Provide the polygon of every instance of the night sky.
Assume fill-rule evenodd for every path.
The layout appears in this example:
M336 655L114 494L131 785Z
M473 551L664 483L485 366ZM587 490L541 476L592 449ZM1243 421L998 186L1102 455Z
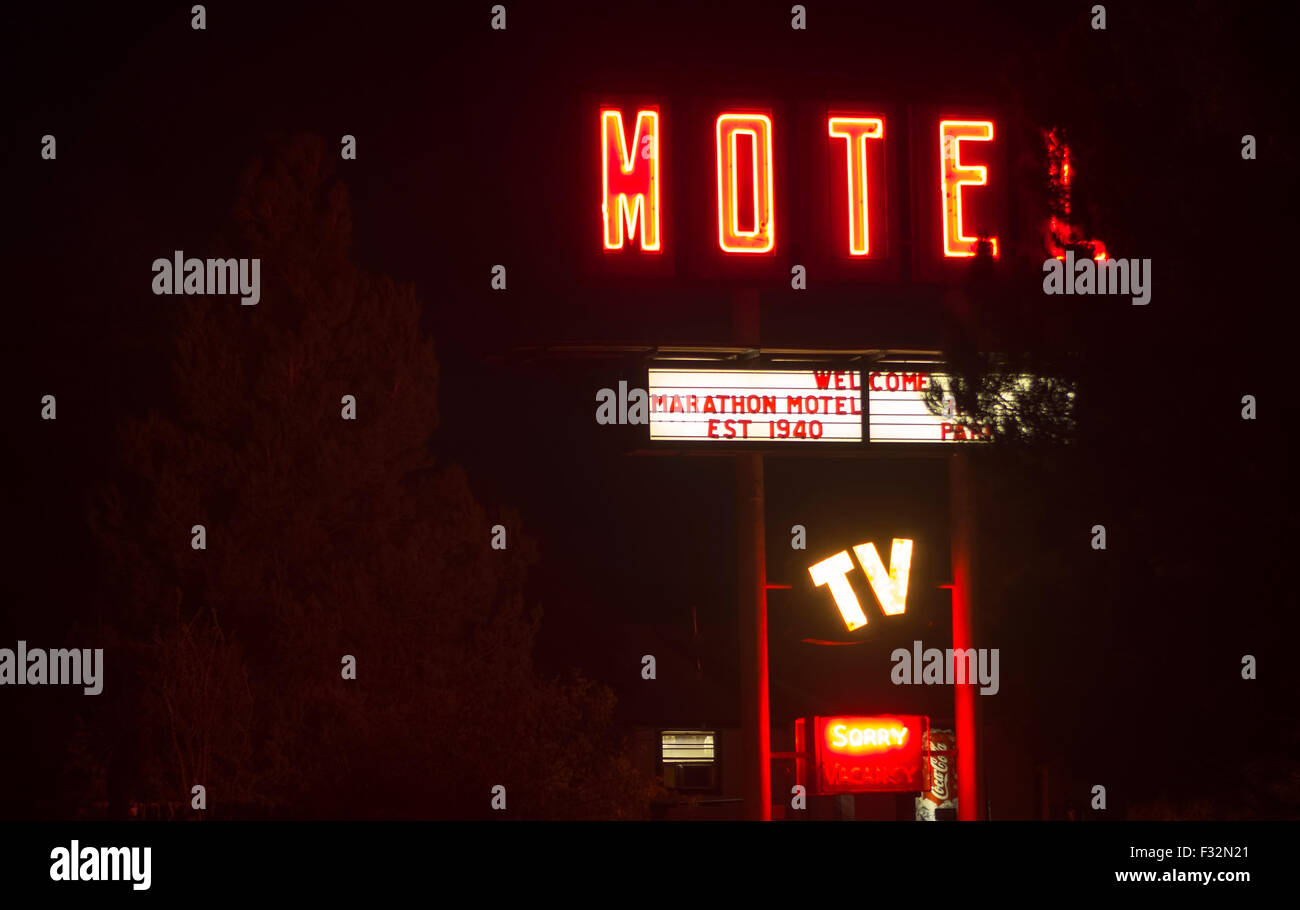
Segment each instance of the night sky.
M728 458L648 455L644 428L602 427L593 420L598 389L643 383L645 360L633 354L581 359L536 351L544 345L731 345L734 295L757 289L763 346L1008 350L1077 357L1081 381L1078 440L1065 448L980 453L980 642L1001 649L1002 691L984 705L994 817L1035 818L1039 766L1055 769L1059 801L1083 809L1092 784L1107 784L1114 818L1143 803L1211 804L1211 817L1297 816L1295 693L1285 643L1294 633L1295 476L1289 463L1296 407L1288 386L1292 287L1285 274L1295 195L1294 78L1274 6L1205 3L1133 10L1111 3L1106 31L1091 29L1087 4L809 4L808 31L791 31L788 4L509 4L506 32L489 29L489 3L407 9L375 4L212 5L206 31L191 30L187 4L23 12L7 29L5 383L10 412L3 445L6 525L0 639L74 643L68 630L123 609L102 585L106 557L86 519L92 497L118 476L109 441L122 420L173 407L169 346L187 299L151 295L149 262L179 249L202 257L227 230L244 168L289 136L357 137L358 160L333 162L350 200L353 260L364 270L413 286L437 356L439 424L429 444L439 464L459 463L489 516L515 510L539 557L526 578L527 601L544 609L533 658L545 674L578 667L618 695L617 724L737 723L734 468ZM916 710L944 717L934 691L889 687L884 655L916 638L947 647L948 479L944 460L800 455L767 459L768 582L796 586L770 597L774 727L802 714ZM922 280L923 232L890 231L892 267L857 281L824 255L823 110L860 100L919 130L937 107L992 110L1007 127L999 191L1006 194L1008 250L1033 250L1044 213L1032 126L1065 125L1072 137L1077 217L1116 256L1153 260L1153 299L1042 296L1036 256L1009 257L1000 288L1026 291L985 300L955 281ZM659 103L666 122L668 252L648 271L600 257L596 111L602 101ZM732 103L765 106L777 120L777 201L787 215L778 254L746 272L712 254L712 117ZM914 625L842 650L801 643L838 634L806 567L834 551L894 536L916 538ZM2 750L0 817L64 818L74 809L53 795L82 695L0 691L0 714L26 745ZM705 673L722 696L697 717L690 684L660 678L663 694L646 695L638 658L652 646L667 649L664 666L689 666L692 607L699 617ZM890 181L891 213L919 190L897 170ZM809 290L789 290L789 265L810 263ZM40 422L36 402L57 393L58 422ZM809 528L807 553L789 550L791 525ZM39 158L42 134L57 135L57 161ZM508 290L489 288L492 265L508 266ZM912 164L901 129L890 167ZM1258 398L1259 419L1241 420L1243 394ZM1107 525L1107 550L1089 547L1093 524ZM1259 679L1241 680L1244 654L1258 658ZM1257 137L1258 159L1241 159L1242 135Z

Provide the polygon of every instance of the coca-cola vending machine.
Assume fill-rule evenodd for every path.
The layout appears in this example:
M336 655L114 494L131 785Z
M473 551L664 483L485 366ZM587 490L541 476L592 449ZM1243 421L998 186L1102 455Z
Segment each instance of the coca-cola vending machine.
M957 820L956 760L955 732L951 729L929 729L925 752L928 765L928 786L915 800L915 819L919 821Z

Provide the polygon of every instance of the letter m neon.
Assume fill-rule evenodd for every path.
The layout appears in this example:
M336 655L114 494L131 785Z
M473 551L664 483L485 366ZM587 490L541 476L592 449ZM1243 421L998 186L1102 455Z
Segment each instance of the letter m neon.
M623 249L626 241L636 236L641 250L655 252L661 250L660 211L659 113L656 109L637 111L635 128L630 144L627 140L621 110L602 109L600 113L601 137L603 247L608 250Z

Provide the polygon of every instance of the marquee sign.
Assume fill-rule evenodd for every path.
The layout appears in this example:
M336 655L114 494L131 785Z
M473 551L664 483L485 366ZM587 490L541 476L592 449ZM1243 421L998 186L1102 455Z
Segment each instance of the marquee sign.
M904 369L870 372L867 379L869 414L868 439L873 442L896 443L950 443L966 441L991 441L993 434L992 426L972 428L963 426L962 415L950 390L950 378L944 374ZM937 388L943 396L943 407L939 414L934 414L926 401L930 388Z
M928 362L877 362L872 370L649 368L648 373L648 412L651 442L799 443L944 444L989 443L996 438L993 424L972 422L957 403L952 374L930 370L942 364ZM1018 393L1028 389L1034 377L1022 374L1000 391L995 411L1007 412L1015 407Z
M868 441L875 443L943 443L988 442L994 440L994 427L986 424L973 426L967 421L952 392L952 379L948 374L918 370L901 364L893 369L867 373L866 386L868 401ZM941 397L942 405L938 414L934 413L926 399L932 388ZM1005 408L1015 405L1013 400L1005 403ZM1030 380L1026 376L1021 382L1026 383Z
M861 372L851 371L809 370L706 370L653 368L649 369L650 433L651 441L807 442L840 443L862 442Z
M924 761L924 743L928 734L929 718L915 715L881 715L877 716L836 716L815 718L816 744L817 792L823 794L886 792L920 792L928 788Z

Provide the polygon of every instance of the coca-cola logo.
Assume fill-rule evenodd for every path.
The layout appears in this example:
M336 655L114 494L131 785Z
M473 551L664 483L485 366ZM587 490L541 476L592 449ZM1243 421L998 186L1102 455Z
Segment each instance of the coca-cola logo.
M948 758L944 756L932 756L933 781L931 791L935 798L939 801L946 801L948 797Z
M940 803L947 801L950 797L949 788L949 776L951 756L946 753L949 747L949 743L938 737L931 737L930 742L930 760L932 776L930 795L933 800Z

